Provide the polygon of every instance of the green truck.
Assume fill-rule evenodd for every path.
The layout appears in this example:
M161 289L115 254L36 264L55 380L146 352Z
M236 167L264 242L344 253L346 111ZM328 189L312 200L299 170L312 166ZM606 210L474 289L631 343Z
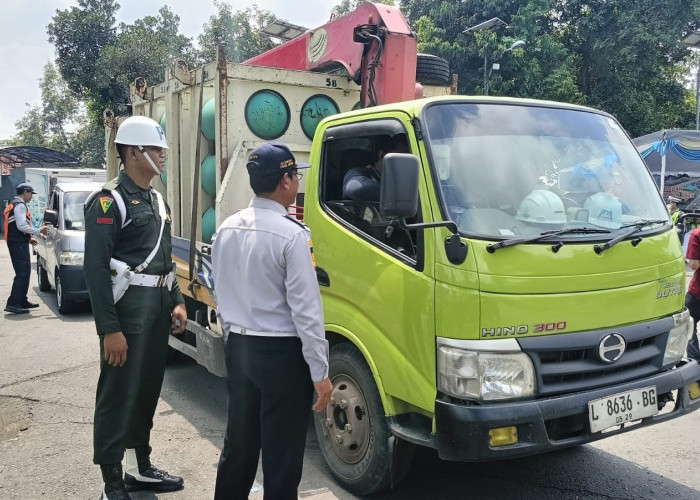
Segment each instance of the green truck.
M313 165L303 180L296 212L311 228L324 309L334 393L327 410L313 415L320 448L334 478L354 494L371 494L394 486L406 474L416 445L435 448L443 459L461 461L500 460L570 447L673 419L700 407L700 365L684 356L694 326L684 305L685 265L679 241L653 180L624 130L610 114L574 105L520 99L456 96L448 85L424 85L424 98L363 107L365 84L350 76L221 62L194 69L176 63L163 83L149 88L143 81L132 90L133 113L150 116L164 124L170 146L167 171L152 184L167 197L172 210L174 258L190 316L184 338L171 337L170 346L196 359L213 373L224 376L223 346L211 276L210 239L217 225L251 198L245 166L249 151L270 139L286 142L299 160ZM383 137L406 135L411 153L386 155L379 200L360 202L344 199L342 185L347 170L373 162L375 146ZM120 120L108 115L108 137L112 138ZM117 169L112 142L107 149L112 173Z

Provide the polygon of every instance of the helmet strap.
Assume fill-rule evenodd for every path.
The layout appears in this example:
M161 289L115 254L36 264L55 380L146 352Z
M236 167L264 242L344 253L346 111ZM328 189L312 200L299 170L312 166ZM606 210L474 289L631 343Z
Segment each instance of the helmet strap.
M157 175L162 174L160 170L155 164L148 153L143 147L144 146L138 146L140 152L144 155L148 162L156 173Z

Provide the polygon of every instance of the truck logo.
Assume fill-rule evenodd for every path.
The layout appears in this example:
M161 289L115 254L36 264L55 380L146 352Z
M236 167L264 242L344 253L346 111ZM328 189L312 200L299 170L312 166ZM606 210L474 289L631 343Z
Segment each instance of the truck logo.
M326 30L322 28L315 30L311 36L308 44L307 55L308 60L313 63L318 62L325 53L328 43L328 35Z
M489 328L482 328L482 337L499 337L506 336L523 335L528 333L529 329L527 325L518 325L516 326L509 326Z
M624 338L617 333L612 333L605 336L600 342L598 348L598 353L600 360L606 363L612 363L621 358L625 351L626 347L626 342Z

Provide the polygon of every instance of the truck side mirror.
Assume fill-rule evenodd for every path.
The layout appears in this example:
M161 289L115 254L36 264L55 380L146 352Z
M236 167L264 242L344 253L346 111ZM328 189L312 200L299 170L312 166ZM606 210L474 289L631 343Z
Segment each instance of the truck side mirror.
M400 153L389 153L383 158L382 177L380 191L380 212L390 218L406 218L413 217L418 211L418 186L420 167L419 161L416 155Z
M48 209L47 208L44 212L44 223L47 224L51 225L55 227L58 227L58 215L56 211Z

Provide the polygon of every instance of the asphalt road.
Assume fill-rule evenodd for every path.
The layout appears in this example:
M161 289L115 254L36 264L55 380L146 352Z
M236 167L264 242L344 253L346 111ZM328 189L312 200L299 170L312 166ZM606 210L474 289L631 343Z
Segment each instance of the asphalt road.
M0 499L97 499L102 483L98 468L91 462L91 440L94 393L98 372L98 345L89 308L65 318L57 314L54 294L39 292L33 272L29 299L42 305L28 316L0 315ZM700 499L700 478L697 454L700 444L700 411L676 420L588 445L536 457L492 463L470 464L442 462L432 450L419 450L407 479L389 494L372 497L378 499L636 499ZM191 362L168 367L152 433L153 457L155 464L185 478L186 489L169 494L135 493L134 499L213 499L213 484L225 427L226 399L224 381ZM309 426L304 474L299 493L300 498L313 500L354 499L333 481L324 466L313 432ZM9 294L13 274L5 243L0 241L0 301L4 301ZM261 471L250 499L261 500Z

